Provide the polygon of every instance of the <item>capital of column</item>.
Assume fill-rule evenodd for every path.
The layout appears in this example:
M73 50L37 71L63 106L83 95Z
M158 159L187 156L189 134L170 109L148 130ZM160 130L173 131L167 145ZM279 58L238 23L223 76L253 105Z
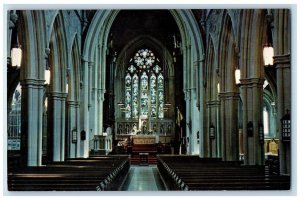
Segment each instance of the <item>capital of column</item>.
M191 89L184 89L185 97L186 102L187 101L191 100Z
M240 95L238 92L222 92L218 94L220 95L219 96L220 100L238 100Z
M257 85L263 85L265 80L266 79L260 78L243 78L245 79L240 79L240 85L243 86L248 86L256 84Z
M97 98L98 101L101 101L99 100L104 101L104 95L106 91L105 89L98 89Z
M50 54L51 50L50 48L45 48L45 59L47 59Z
M88 61L88 66L90 67L94 66L94 62L92 61Z
M31 87L43 89L45 84L43 83L46 81L39 79L24 79L20 81L20 83L22 86L23 87L27 87L27 88Z
M81 59L81 61L86 63L87 62L88 64L88 58L84 56L82 56Z
M49 98L52 99L62 99L62 100L67 98L68 93L60 92L50 92L49 94Z
M207 101L206 104L208 107L217 107L221 105L219 104L221 104L219 100L210 100L212 101Z
M194 61L194 66L196 67L200 67L200 64L204 62L205 60L205 55L203 55L203 59Z
M16 23L18 19L18 15L14 12L11 12L10 15L9 28L12 29L14 28Z
M274 61L274 64L277 68L278 66L276 65L283 64L289 64L291 60L290 55L291 54L287 54L285 55L277 55L273 57Z
M77 101L72 100L68 100L67 103L68 107L75 107L75 108L79 107L79 102Z

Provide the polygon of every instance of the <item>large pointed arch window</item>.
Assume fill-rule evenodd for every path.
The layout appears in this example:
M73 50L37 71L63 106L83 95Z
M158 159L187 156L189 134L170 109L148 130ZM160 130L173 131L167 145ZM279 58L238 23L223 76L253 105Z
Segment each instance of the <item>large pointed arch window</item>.
M125 79L125 118L128 119L147 119L151 118L155 119L160 118L160 119L164 118L164 78L163 73L159 65L159 61L151 50L147 49L141 49L135 53L134 57L128 68L126 72Z
M19 83L14 91L11 105L11 109L8 115L8 150L20 150L21 129L21 87L20 83Z

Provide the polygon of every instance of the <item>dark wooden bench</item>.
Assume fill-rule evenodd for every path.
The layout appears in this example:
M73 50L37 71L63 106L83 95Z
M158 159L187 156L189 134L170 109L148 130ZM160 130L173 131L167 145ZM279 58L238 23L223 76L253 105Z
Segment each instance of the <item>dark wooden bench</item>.
M130 165L128 156L124 157L103 158L83 159L75 159L62 162L53 162L41 167L28 167L20 169L16 169L8 174L8 187L9 191L82 191L117 190L123 180L128 172Z
M203 159L192 156L190 158L187 156L158 156L158 168L165 182L170 190L276 190L286 190L290 188L290 176L280 176L270 173L268 169L263 166L242 166L240 162L224 162L218 159Z

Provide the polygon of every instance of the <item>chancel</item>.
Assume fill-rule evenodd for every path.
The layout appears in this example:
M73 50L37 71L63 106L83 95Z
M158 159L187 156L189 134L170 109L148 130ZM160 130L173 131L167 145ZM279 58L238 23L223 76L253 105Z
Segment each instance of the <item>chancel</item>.
M291 190L291 143L293 139L291 113L291 10L287 8L270 9L188 9L80 10L7 10L7 185L7 191L122 191L197 190Z

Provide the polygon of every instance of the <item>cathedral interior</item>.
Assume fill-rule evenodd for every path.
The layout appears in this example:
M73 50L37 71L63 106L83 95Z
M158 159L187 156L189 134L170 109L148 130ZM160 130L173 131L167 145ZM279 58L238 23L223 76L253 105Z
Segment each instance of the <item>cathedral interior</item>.
M6 187L8 191L150 191L167 190L171 191L234 190L290 190L293 174L291 168L291 57L291 10L284 8L272 9L163 9L79 10L7 10L7 129L6 144L7 156Z

